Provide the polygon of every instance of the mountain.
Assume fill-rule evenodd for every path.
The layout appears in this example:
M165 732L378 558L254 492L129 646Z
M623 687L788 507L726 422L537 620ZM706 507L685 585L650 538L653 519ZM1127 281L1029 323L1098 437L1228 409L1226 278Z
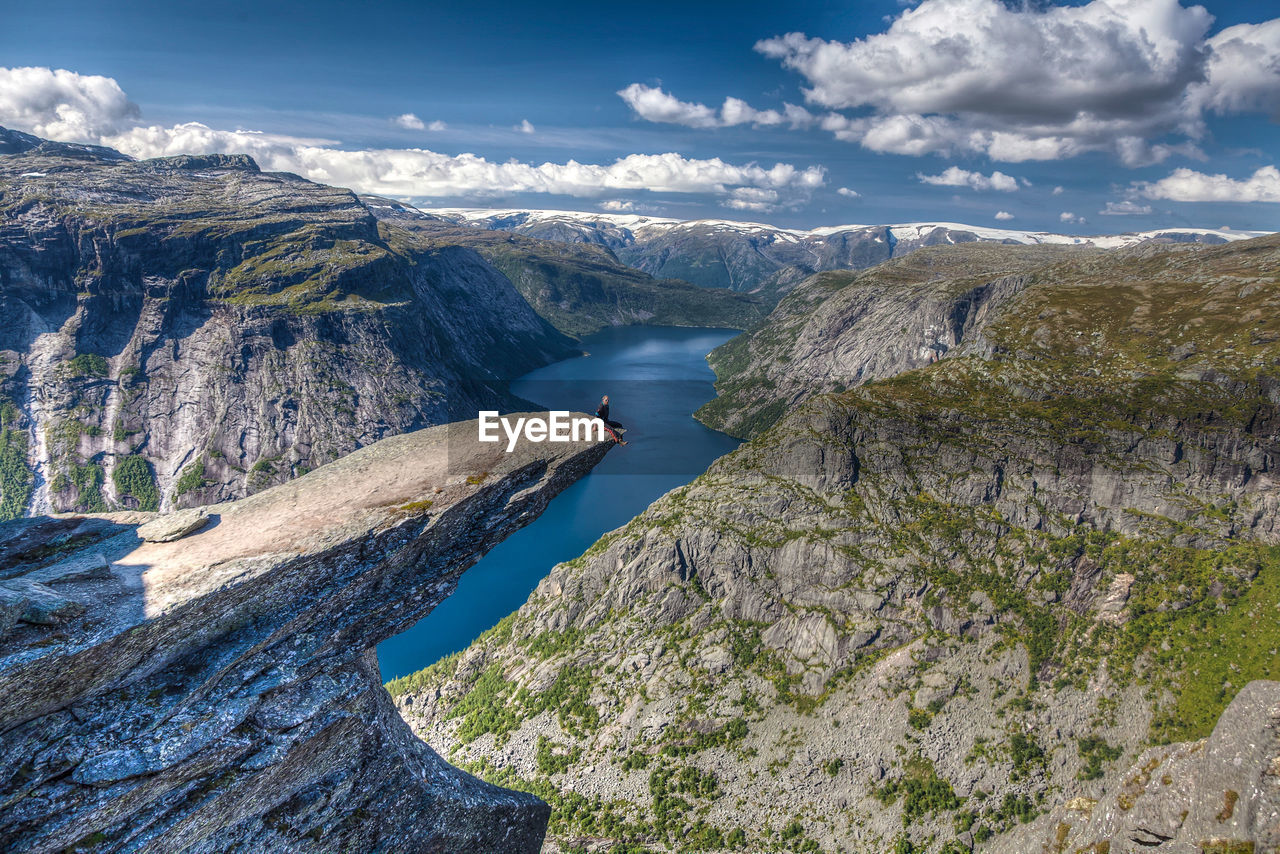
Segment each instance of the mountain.
M374 646L417 621L452 592L461 573L499 540L539 515L555 495L592 469L612 443L479 445L474 421L386 438L297 479L245 499L164 515L136 512L27 518L0 524L0 846L7 852L374 852L474 851L534 854L541 846L549 810L536 798L488 785L452 767L409 732L380 683Z
M1106 264L1115 254L1083 247L968 244L962 253L946 247L928 247L864 271L830 271L808 278L786 296L762 325L714 350L708 359L717 375L717 396L695 414L713 428L741 437L756 435L793 406L818 394L839 391L929 365L948 356L971 352L987 322L998 315L998 307L1028 287L1035 276L1050 276L1055 260L1070 265L1089 259Z
M930 249L864 274L826 274L807 284L720 367L723 382L778 377L780 406L767 404L767 381L746 398L763 416L750 441L573 560L555 567L520 609L459 654L389 685L406 720L441 754L489 780L535 793L553 805L547 850L985 852L1266 851L1280 843L1274 766L1280 759L1280 512L1276 476L1280 458L1280 235L1216 246L1143 244L1111 251L969 245ZM887 339L883 349L839 337L848 322L855 338ZM837 386L796 397L807 377Z
M565 334L580 337L610 326L642 324L713 327L746 329L763 318L768 308L759 298L719 288L704 288L673 279L658 279L622 263L607 246L595 243L558 241L460 226L451 221L385 198L365 197L365 204L381 220L414 232L432 245L470 247L508 277L537 313Z
M503 273L468 246L381 220L354 194L289 175L263 173L248 156L184 156L137 162L110 149L45 141L26 134L0 130L0 519L36 512L191 506L248 495L394 433L469 416L481 409L521 406L505 391L507 380L578 351L576 343L538 316ZM750 301L731 294L734 312L700 314L687 322L745 323L759 313ZM681 301L673 298L661 308L639 301L672 323ZM538 265L536 241L522 241L523 262ZM614 286L614 303L623 305L628 279ZM635 285L661 293L660 283Z
M1194 242L1216 244L1263 234L1209 229L1178 228L1105 236L1085 237L949 223L909 223L893 225L840 225L807 230L789 229L758 223L718 220L681 220L629 214L527 210L432 209L430 215L485 229L509 231L546 240L597 245L609 248L623 262L654 276L674 277L700 285L758 294L772 303L802 279L817 272L838 269L863 269L927 246L979 242L1037 245L1065 245L1113 248L1146 243Z

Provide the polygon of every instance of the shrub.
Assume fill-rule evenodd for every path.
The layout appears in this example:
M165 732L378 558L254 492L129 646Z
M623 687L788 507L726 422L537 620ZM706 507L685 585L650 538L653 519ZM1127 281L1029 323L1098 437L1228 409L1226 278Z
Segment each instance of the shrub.
M159 495L150 464L142 456L130 455L119 461L112 472L112 478L118 494L122 497L130 497L138 503L138 508L145 511L156 511L159 506Z

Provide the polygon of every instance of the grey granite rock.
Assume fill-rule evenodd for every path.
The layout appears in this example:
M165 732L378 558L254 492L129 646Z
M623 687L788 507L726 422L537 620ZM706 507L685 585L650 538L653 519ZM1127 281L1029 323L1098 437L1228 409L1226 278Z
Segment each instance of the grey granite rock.
M505 535L540 514L549 500L603 458L611 443L521 444L511 453L476 442L474 423L427 429L382 440L284 485L207 509L208 525L179 539L155 535L174 520L137 514L27 519L0 525L0 728L0 848L15 852L106 851L445 852L535 852L540 846L550 810L539 799L486 784L450 766L408 730L381 684L373 646L416 622L452 591L462 572ZM55 571L61 567L100 567L105 559L109 571Z

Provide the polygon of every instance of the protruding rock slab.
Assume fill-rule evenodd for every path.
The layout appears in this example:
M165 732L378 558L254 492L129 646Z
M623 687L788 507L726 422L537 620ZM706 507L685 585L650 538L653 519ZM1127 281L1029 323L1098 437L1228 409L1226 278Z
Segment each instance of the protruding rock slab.
M610 443L519 444L514 451L475 441L475 425L453 425L385 439L304 477L240 501L147 521L138 514L33 519L0 526L0 583L8 593L0 607L0 794L0 849L17 852L102 851L537 851L550 810L534 797L493 787L450 766L409 732L380 683L373 646L418 621L453 590L461 573L493 545L540 513L553 496L590 470L607 452Z
M146 542L162 543L175 541L199 530L209 523L210 517L205 508L192 508L162 515L143 525L137 529L138 536Z

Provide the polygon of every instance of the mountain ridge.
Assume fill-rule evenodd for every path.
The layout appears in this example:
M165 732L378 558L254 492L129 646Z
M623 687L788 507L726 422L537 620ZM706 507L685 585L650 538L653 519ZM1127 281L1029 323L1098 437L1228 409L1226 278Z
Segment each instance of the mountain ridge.
M446 209L427 209L428 214L479 228L514 232L547 240L607 246L623 262L656 277L675 277L709 288L723 288L755 295L773 305L801 281L817 272L868 268L927 246L979 242L1111 249L1144 244L1183 242L1226 243L1263 234L1215 229L1175 228L1087 238L1059 234L948 223L919 222L890 225L837 225L805 230L730 220L681 220L633 214L524 210Z

